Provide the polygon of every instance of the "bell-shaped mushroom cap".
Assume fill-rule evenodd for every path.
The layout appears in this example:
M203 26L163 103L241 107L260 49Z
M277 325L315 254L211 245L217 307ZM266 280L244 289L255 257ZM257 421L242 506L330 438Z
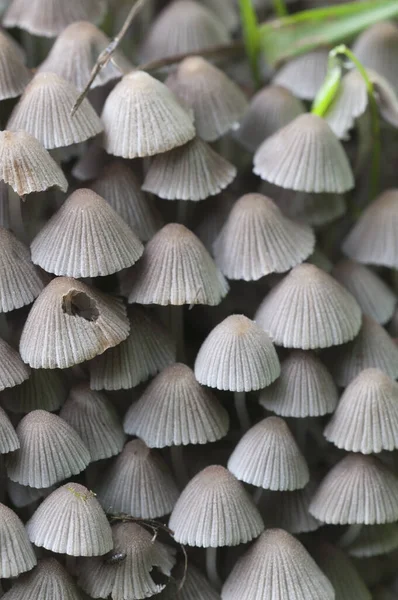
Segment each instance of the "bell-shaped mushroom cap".
M346 203L344 197L339 194L317 193L296 192L281 188L277 188L279 193L274 196L277 205L287 217L306 223L315 227L320 227L334 221L346 213ZM271 193L267 188L271 186L273 191L275 187L265 181L262 186L262 190Z
M396 63L398 56L398 29L395 23L386 21L377 23L365 30L356 40L353 47L353 51L362 64L374 70L392 84L398 93L398 76L396 70Z
M303 488L309 481L309 471L305 459L297 445L294 438L284 420L278 417L271 416L263 420L247 431L233 451L228 462L228 469L240 480L258 487L279 491L292 491Z
M104 146L108 154L130 158L150 156L164 152L184 144L195 137L195 130L190 117L181 106L172 92L162 83L143 71L133 71L122 79L110 93L105 103L102 114L105 131L104 140Z
M61 169L39 141L25 131L1 131L0 136L0 179L12 187L15 192L20 196L36 192L44 191L55 186L66 193L68 183Z
M37 36L54 37L58 35L64 28L75 21L87 20L94 22L100 22L106 10L106 4L105 0L85 0L84 4L76 0L70 0L66 3L62 0L12 0L12 1L3 19L4 26L10 28L17 27Z
M265 527L259 512L251 498L242 485L233 475L222 466L212 465L199 472L186 486L179 498L170 517L169 526L174 532L174 537L177 542L191 546L208 547L233 546L249 542L260 534Z
M0 253L1 267L0 290L0 312L8 312L22 307L33 302L43 289L44 285L42 280L36 268L32 263L30 257L30 253L26 246L21 242L9 231L0 227Z
M96 598L112 598L112 600L140 599L152 596L161 592L165 587L165 583L156 583L151 575L154 570L168 579L171 575L171 571L175 563L174 553L172 549L153 539L153 535L137 524L129 522L130 523L118 523L112 527L114 546L110 559L94 558L81 562L79 584L87 593ZM118 560L119 555L124 558Z
M17 435L12 424L3 408L0 407L0 455L15 451L20 447L20 443Z
M28 366L23 363L20 356L17 351L12 348L7 342L0 338L0 391L17 386L27 380L30 374L30 370Z
M344 140L349 139L349 133L355 124L355 120L365 112L368 105L368 94L365 82L362 75L358 70L354 68L343 77L336 95L323 117L337 137Z
M217 16L220 21L226 26L229 31L234 31L238 27L239 23L239 18L237 9L235 5L228 0L200 0L201 4L205 5L205 7L214 12Z
M45 548L53 552L75 556L99 556L105 554L111 550L113 545L111 528L107 520L106 516L94 494L82 485L75 483L67 483L50 494L40 505L26 525L29 538L36 546Z
M200 201L219 193L231 183L238 173L236 167L214 151L206 142L197 137L185 145L157 156L153 160L147 173L142 189L152 193L163 199Z
M179 592L178 599L181 600L220 600L220 595L210 584L206 577L196 567L189 563L185 576L184 584L183 585Z
M328 63L328 49L321 48L298 56L290 60L278 70L272 82L289 90L296 96L304 100L310 100L314 99L326 76Z
M398 548L398 523L389 523L387 524L362 526L358 535L346 548L346 550L350 556L361 558L376 556L388 553Z
M221 595L223 600L263 600L267 599L278 600L335 600L335 595L332 585L316 564L301 543L288 533L280 529L267 529L238 561L224 584Z
M146 247L142 258L132 271L133 279L133 286L130 292L128 302L133 303L169 305L198 304L217 305L227 293L229 288L224 277L201 242L191 231L181 224L169 223L160 230L150 241Z
M157 212L151 198L141 191L141 185L132 171L124 161L115 159L104 166L100 174L91 185L91 189L105 199L122 218L137 234L142 241L149 241L162 225L162 221L160 216Z
M260 194L246 194L235 203L226 221L213 245L215 261L225 275L230 279L257 280L270 273L287 271L309 257L314 250L315 242L314 234L308 225L294 222L284 216L274 202L269 198Z
M310 532L317 530L321 524L309 512L309 506L317 487L316 481L310 480L308 484L303 488L295 491L273 491L263 492L258 503L260 511L264 518L266 527L275 527L283 529L292 534L296 534Z
M58 482L66 479L84 470L90 462L90 453L77 433L69 424L59 417L51 413L41 410L37 410L29 413L21 420L17 427L17 433L20 443L20 449L8 457L6 465L8 477L13 481L35 488L47 488Z
M327 542L323 541L316 544L313 553L313 555L318 565L333 586L337 600L350 600L355 598L355 600L372 600L373 597L351 560L341 549Z
M152 25L141 49L141 59L146 62L182 54L198 52L206 48L228 43L230 39L227 28L214 12L192 0L176 0L167 5L160 13Z
M167 84L176 95L184 106L193 110L196 130L199 137L206 141L215 141L232 129L237 129L247 107L246 98L238 86L219 69L206 60L199 56L191 56L181 62L176 72L167 80Z
M60 412L60 416L76 431L87 448L91 457L91 462L111 457L120 453L123 447L125 440L123 429L115 410L111 404L103 394L90 390L88 384L84 382L73 387L67 400Z
M103 129L101 122L94 109L85 98L79 109L72 118L71 110L78 96L78 92L71 83L64 80L54 73L37 73L25 90L19 102L15 107L7 124L7 128L11 130L25 130L40 141L46 149L51 149L69 146L76 143L82 142L100 133ZM42 13L43 8L38 12Z
M281 375L272 385L262 391L260 397L260 403L264 408L284 417L293 417L297 418L316 417L331 413L335 410L338 400L338 391L331 375L316 354L307 351L295 350L281 364Z
M149 449L142 440L136 439L127 443L121 454L116 459L102 478L96 488L98 499L106 512L112 514L124 514L141 519L154 519L170 513L178 499L179 491L165 462L156 452Z
M21 54L17 45L13 43L7 35L0 31L0 100L11 98L18 96L22 93L29 82L31 78L31 73L28 68L24 65Z
M254 322L243 315L231 315L214 328L202 344L195 361L195 376L201 384L214 388L239 392L257 390L269 385L280 375L280 367L279 360L274 347L267 334Z
M254 155L254 173L258 175L263 179L282 187L299 191L322 193L342 193L354 187L354 179L348 159L340 142L325 121L318 116L310 113L305 113L292 121L263 142Z
M277 284L265 298L257 311L255 319L262 328L268 333L276 344L289 348L314 349L339 345L351 340L357 335L361 326L361 310L354 297L333 278L322 270L310 264L297 265L279 284Z
M148 386L139 400L131 406L125 417L124 423L125 431L143 439L148 446L160 448L173 445L204 444L215 441L226 435L229 425L228 413L213 395L199 385L192 370L184 364L176 363L164 369Z
M23 523L19 518L11 509L0 503L0 579L7 578L16 577L21 573L31 570L35 566L37 562L35 554L27 536Z
M361 328L357 337L350 343L326 353L325 360L337 384L342 387L346 387L359 373L365 369L372 368L377 368L384 372L393 379L398 379L398 346L389 335L386 330L372 319L364 315Z
M393 450L398 448L398 384L381 371L377 369L366 369L359 374L348 386L343 394L336 410L325 429L324 433L327 440L346 451L359 452L365 454L378 453L384 450Z
M92 70L99 55L110 44L110 40L99 28L87 21L79 21L72 23L61 32L43 63L39 66L38 71L54 73L73 84L81 92L85 87L90 78ZM125 70L129 70L133 67L120 51L116 51L112 58L100 71L92 83L91 88L102 86L115 79L120 78Z
M90 359L125 340L129 334L130 326L124 305L119 299L105 295L77 280L70 278L56 278L50 282L35 302L25 323L20 342L20 352L23 360L34 368L66 368Z
M105 200L91 190L82 188L75 191L38 233L31 244L32 260L48 272L71 277L93 277L109 275L131 266L139 259L145 249L137 236Z
M342 248L345 254L351 258L361 263L378 265L398 269L398 189L391 189L382 193L364 212L344 241Z
M398 521L398 478L380 461L376 457L357 454L350 454L332 468L321 483L310 505L310 511L313 516L324 523L333 524L362 524L369 525Z
M43 410L51 412L57 411L62 405L68 396L68 389L67 384L61 372L57 370L39 369L31 370L29 379L11 390L6 390L2 397L3 404L7 410L13 413L20 414L28 413L35 410ZM27 365L23 365L27 368Z

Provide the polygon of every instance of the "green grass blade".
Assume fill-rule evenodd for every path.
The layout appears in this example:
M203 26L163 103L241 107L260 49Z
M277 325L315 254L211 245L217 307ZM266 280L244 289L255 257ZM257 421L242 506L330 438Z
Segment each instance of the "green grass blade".
M260 81L259 67L258 62L261 48L260 43L259 28L256 14L251 0L239 0L239 4L244 42L247 56L249 60L253 76L256 83L258 85Z

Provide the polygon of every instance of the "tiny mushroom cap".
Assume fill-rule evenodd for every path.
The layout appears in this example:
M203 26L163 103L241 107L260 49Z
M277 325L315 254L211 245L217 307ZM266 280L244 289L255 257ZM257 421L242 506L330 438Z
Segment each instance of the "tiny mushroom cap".
M349 555L354 557L361 558L376 556L388 553L398 548L398 523L389 523L387 524L362 526L358 536L345 548Z
M372 600L373 597L352 561L343 550L334 545L322 540L321 542L316 543L313 551L313 555L318 565L329 580L333 587L338 600Z
M228 413L211 393L199 385L192 370L187 365L176 363L165 368L148 386L139 400L132 405L125 416L124 427L127 433L136 435L142 438L149 447L161 448L174 445L203 444L216 441L226 435L229 425Z
M83 3L78 0L68 0L68 3L63 0L12 0L10 5L3 19L4 26L10 28L17 27L37 36L54 37L58 35L61 31L71 23L75 21L86 20L94 22L100 22L105 14L106 8L106 0L85 0Z
M263 532L264 526L261 516L249 495L239 481L228 471L222 466L212 465L199 472L186 486L179 498L170 517L169 526L174 532L174 537L177 542L191 546L208 547L233 546L249 542Z
M264 408L284 417L293 417L297 418L316 417L331 413L335 410L338 400L338 393L337 388L331 375L316 354L308 351L294 350L281 364L281 375L273 384L262 391L259 402Z
M396 63L398 55L398 28L394 22L383 21L375 24L368 28L358 37L353 46L353 51L363 65L374 70L389 81L394 87L396 92L398 92L398 76L396 72Z
M195 130L190 116L181 106L172 92L162 83L143 71L133 71L122 79L110 93L105 103L102 114L102 118L105 130L104 143L105 150L110 154L130 159L138 157L150 156L171 150L188 142L195 137Z
M310 113L306 113L299 116L263 142L254 155L254 173L258 175L263 179L284 188L313 193L342 193L354 188L354 177L347 157L343 147L327 123L319 116Z
M393 522L398 520L398 478L377 457L358 454L349 454L332 468L321 483L310 505L310 512L317 519L328 524L362 524L369 525Z
M79 586L94 598L110 598L114 600L126 600L142 599L160 593L165 587L164 579L168 580L171 575L171 571L175 563L174 550L154 539L152 534L136 523L126 522L128 523L118 523L112 527L114 547L109 558L93 558L80 562ZM156 573L163 576L162 583L156 583ZM124 559L117 560L120 555Z
M141 519L155 519L170 513L178 499L179 491L167 466L159 454L147 447L143 441L136 439L127 443L121 454L117 457L96 487L98 499L106 512L112 514L124 514Z
M183 225L175 223L169 223L160 230L149 242L146 247L142 258L131 272L133 279L133 284L128 301L132 303L169 305L198 304L217 305L227 293L229 288L225 278L216 266L209 253L197 237Z
M384 450L393 450L398 448L398 384L378 369L366 369L359 374L348 386L343 394L336 410L328 424L324 433L327 440L333 443L338 447L350 452L360 452L364 454L378 453Z
M272 83L283 87L291 91L295 96L304 100L313 100L326 77L328 65L328 49L320 48L293 58L280 68L274 77Z
M15 192L20 196L36 192L44 191L55 186L65 193L68 187L68 183L61 169L51 156L37 139L25 131L1 131L0 136L0 179L12 187Z
M7 342L0 338L0 392L7 388L11 388L15 386L18 386L28 379L30 372L29 367L23 363L21 358L17 351L12 348Z
M109 275L131 266L140 258L144 250L142 243L133 231L103 198L91 190L83 188L77 190L68 197L61 207L44 226L31 243L32 261L48 272L71 277L93 277Z
M51 281L36 300L25 323L20 342L20 351L22 359L34 368L66 368L90 359L125 340L129 334L130 326L124 305L119 299L105 295L77 280L70 278L57 278Z
M31 570L37 563L36 557L22 522L16 514L9 508L3 504L0 504L0 579L5 579L15 577L24 572Z
M299 541L282 529L267 529L237 562L226 580L221 593L222 600L262 600L266 599L279 600L335 600L335 594L331 584Z
M228 469L240 480L258 487L279 491L292 491L303 488L309 481L309 471L304 457L301 453L299 448L285 421L278 417L272 416L263 420L247 431L241 439L229 458Z
M87 99L84 99L79 109L72 118L71 109L78 98L78 91L73 85L53 73L40 72L36 74L25 90L21 98L15 107L6 127L11 130L25 130L40 141L46 149L51 149L65 147L77 143L82 142L101 133L103 129L100 119Z
M197 133L203 140L214 141L221 137L231 129L237 129L247 107L247 102L245 96L238 86L219 69L200 56L192 56L183 60L178 67L176 73L170 76L166 83L179 99L183 106L192 109Z
M308 225L301 223L296 223L285 217L273 201L269 198L260 194L244 194L234 205L213 245L214 254L216 263L224 274L229 279L257 280L266 275L276 272L285 272L305 260L312 254L315 244L315 235Z
M2 399L4 407L9 411L16 414L24 414L38 409L52 412L56 411L61 407L68 396L68 388L67 383L63 375L59 370L37 369L31 369L29 378L21 384L10 390L5 391ZM27 369L27 365L24 365Z
M14 428L5 411L0 406L0 455L16 451L20 446L20 442Z
M378 265L398 269L398 189L391 189L384 192L365 210L344 241L342 248L346 255L360 263Z
M308 263L304 263L295 267L287 276L268 293L257 311L255 319L262 328L270 335L274 343L288 348L315 349L339 345L351 340L357 335L361 326L361 310L354 297L333 278L322 270Z
M0 31L0 101L18 96L22 93L29 82L32 76L30 71L24 64L20 49L4 32Z
M15 237L11 232L4 228L0 227L0 254L1 266L0 289L0 313L7 312L20 308L33 302L43 289L44 284L36 268L32 263L30 257L30 253L26 246Z
M104 555L112 549L113 545L111 528L107 520L106 516L94 494L82 485L75 483L67 483L50 494L40 505L26 525L29 538L36 546L45 548L53 552L75 556L97 556Z
M354 127L356 119L360 117L365 112L368 105L368 94L365 82L362 75L357 69L353 69L346 74L342 79L336 95L323 117L329 125L332 130L339 139L347 140L350 137L349 132Z

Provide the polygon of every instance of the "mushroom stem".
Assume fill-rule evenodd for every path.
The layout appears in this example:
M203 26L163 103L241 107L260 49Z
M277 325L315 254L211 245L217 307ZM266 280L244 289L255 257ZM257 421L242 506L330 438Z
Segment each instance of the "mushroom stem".
M255 491L253 495L253 500L256 505L258 505L261 499L264 489L260 487L258 487Z
M339 545L344 548L352 544L358 537L359 536L363 526L362 524L353 524L348 527L348 528L344 534L343 534L339 540Z
M186 225L188 217L189 201L185 200L178 200L177 207L177 216L176 218L177 222L181 224Z
M222 582L217 570L217 548L211 547L206 547L206 568L207 576L210 582L217 591L220 591L222 587Z
M8 341L9 337L9 327L7 321L7 317L5 313L0 313L0 336L3 340Z
M247 410L246 399L246 392L234 392L234 396L235 406L239 421L242 432L246 432L250 427L250 420L249 415Z
M171 459L173 470L180 488L183 489L186 485L189 480L189 477L184 458L183 453L183 447L180 445L174 445L170 447Z
M178 362L183 362L185 353L184 334L184 317L183 306L176 306L170 305L170 326L173 337L177 347L176 360Z
M22 215L22 200L14 190L10 186L8 190L9 216L10 214L10 225L12 230L16 236L20 241L25 242L26 240L26 233Z

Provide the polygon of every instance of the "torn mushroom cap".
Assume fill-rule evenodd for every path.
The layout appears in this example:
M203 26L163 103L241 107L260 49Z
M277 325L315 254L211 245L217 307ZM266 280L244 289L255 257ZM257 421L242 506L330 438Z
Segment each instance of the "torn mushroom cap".
M23 363L20 356L17 351L12 348L7 342L0 338L0 391L17 386L18 386L28 379L30 372L29 367Z
M62 405L68 396L68 386L62 372L56 369L51 370L47 369L31 369L29 378L21 384L10 390L6 390L3 395L3 404L8 411L18 414L28 413L35 410L43 410L51 412L57 411ZM27 368L27 365L23 365Z
M0 454L5 454L16 451L20 446L20 442L14 428L5 411L0 406Z
M387 21L376 23L369 27L358 37L353 46L353 52L361 62L365 66L375 70L379 74L387 79L398 93L398 77L396 71L396 63L398 56L398 29L395 23Z
M72 278L56 278L49 283L34 304L28 316L21 336L20 349L22 359L34 368L66 368L88 360L123 341L128 335L130 327L125 308L119 299L107 296Z
M19 47L14 43L10 39L6 34L0 31L0 101L18 96L22 93L29 82L32 76L30 71L24 64Z
M37 562L35 554L27 536L23 523L15 513L9 508L3 504L0 504L0 538L2 542L0 546L0 578L5 579L16 577L22 573L30 570L35 566Z
M304 100L313 100L315 97L326 77L328 64L328 50L322 48L301 55L290 60L278 70L273 79L273 83L281 86L289 90L296 96Z

